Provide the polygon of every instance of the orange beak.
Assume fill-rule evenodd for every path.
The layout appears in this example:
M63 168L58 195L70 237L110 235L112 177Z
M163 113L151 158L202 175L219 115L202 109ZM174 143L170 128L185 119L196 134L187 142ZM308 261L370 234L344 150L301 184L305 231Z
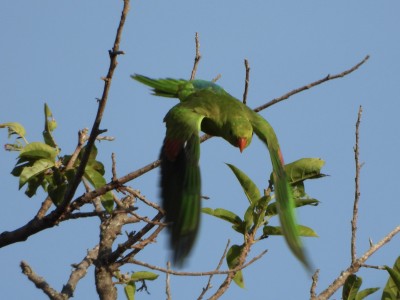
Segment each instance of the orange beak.
M247 144L247 139L245 138L240 138L238 139L238 143L237 147L238 146L240 150L240 152L244 152L243 151L245 148Z

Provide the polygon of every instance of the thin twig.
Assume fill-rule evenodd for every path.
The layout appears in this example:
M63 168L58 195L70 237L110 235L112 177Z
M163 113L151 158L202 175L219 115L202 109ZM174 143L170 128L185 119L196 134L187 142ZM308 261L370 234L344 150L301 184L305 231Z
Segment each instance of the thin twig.
M128 262L130 262L130 260L133 257L142 250L149 244L154 243L158 235L165 227L164 223L163 225L159 225L152 233L150 236L143 240L141 240L138 244L134 244L130 247L135 249L126 255L120 260L116 262L113 266L114 268L118 268L122 265Z
M199 62L201 58L200 49L200 45L198 32L196 32L195 35L195 43L196 51L193 68L191 73L190 80L194 80L196 75L197 70Z
M112 159L112 181L114 181L114 182L118 180L116 169L116 160L115 153L113 152L111 157Z
M210 81L214 83L218 81L222 76L221 74L216 74L218 75L214 77L214 78Z
M362 113L362 105L359 108L357 120L356 125L356 129L355 134L356 138L354 150L355 164L356 171L355 180L355 193L353 209L353 214L351 222L351 260L353 264L357 258L356 249L356 239L357 227L358 211L358 207L360 195L360 188L359 184L360 180L359 181L361 165L359 162L359 129Z
M201 276L220 275L224 275L232 273L235 273L247 267L259 259L269 251L265 250L248 262L242 265L232 269L224 271L216 271L194 272L186 272L180 271L170 270L153 265L134 259L130 259L130 261L128 262L135 264L143 266L153 270L156 270L164 273L168 273L172 275L181 276Z
M124 5L116 35L113 48L109 51L110 63L107 75L104 81L104 87L102 96L100 100L98 110L85 149L75 175L66 192L64 199L57 209L60 210L60 216L72 199L81 181L92 150L97 137L100 133L105 131L99 129L101 123L108 99L108 97L114 72L117 66L117 56L124 53L119 50L123 28L129 9L129 0L124 0Z
M48 210L49 210L53 203L50 197L48 195L44 201L43 201L41 206L38 212L35 217L39 219L42 219L46 214Z
M228 239L226 246L218 264L215 270L216 271L218 271L221 267L224 260L227 254L228 249L230 244L230 240ZM211 281L214 275L213 273L212 275L210 275L206 286L203 288L202 292L198 298L198 300L201 300L207 291L212 288Z
M171 300L171 296L170 283L170 274L168 273L166 273L166 290L167 300ZM170 270L171 264L169 260L167 263L167 270Z
M110 254L108 259L110 260L108 261L114 262L127 250L131 248L134 244L142 239L145 234L146 234L156 226L157 225L155 225L151 223L147 223L142 229L123 243L118 245L117 249ZM160 211L152 220L152 222L157 222L161 220L162 219L164 215ZM118 266L116 263L114 267L118 267L126 262L123 259L118 262ZM159 226L160 230L165 227L163 226ZM127 256L128 256L132 254L128 254Z
M139 220L140 220L149 224L160 226L167 226L167 224L159 221L155 221L151 220L147 217L143 217L133 212L130 213Z
M160 206L153 202L149 200L137 190L135 190L129 187L124 186L121 189L126 191L132 195L140 200L147 205L159 211L160 212L164 213L164 211Z
M363 60L351 68L340 73L335 75L327 75L327 76L323 78L301 87L293 90L287 93L280 97L274 99L265 104L258 107L253 110L256 112L258 112L275 104L282 101L287 99L292 96L303 91L311 88L321 84L328 81L344 77L349 74L355 71L369 59L369 55L367 55Z
M96 197L92 199L92 203L96 212L97 212L99 217L104 217L103 212L103 207L101 203L100 197ZM89 193L91 190L90 184L86 178L83 178L82 181L83 184L87 193ZM70 214L68 213L69 214L64 214L64 216L63 220L68 219Z
M311 300L317 299L316 298L316 290L317 284L319 277L319 269L317 269L313 275L312 278L312 284L310 290L310 296Z
M247 59L244 59L245 70L246 72L245 82L245 86L243 96L243 102L246 106L247 102L247 98L248 90L249 80L250 70L249 63Z
M84 129L78 131L78 142L77 146L74 151L66 166L66 168L67 170L72 169L79 154L83 148L88 138L88 128L84 128Z
M257 229L257 226L253 226L253 227L250 233L246 233L245 236L245 241L244 245L241 250L241 252L238 258L238 262L236 268L244 265L251 248L255 241L255 237ZM238 271L233 272L228 274L223 282L217 290L209 299L210 300L215 300L221 297L226 291L229 287L231 283Z
M386 270L386 268L382 266L378 266L374 265L363 264L362 267L367 268L369 268L381 270Z

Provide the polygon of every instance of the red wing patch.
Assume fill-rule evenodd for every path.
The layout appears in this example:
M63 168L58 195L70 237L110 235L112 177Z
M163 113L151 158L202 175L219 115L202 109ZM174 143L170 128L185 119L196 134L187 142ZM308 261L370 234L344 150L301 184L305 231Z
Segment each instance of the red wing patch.
M284 161L282 153L280 149L278 151L279 158L281 162L282 165L284 165Z
M164 145L164 152L168 160L173 161L174 161L183 147L183 143L181 140L175 139L166 139Z

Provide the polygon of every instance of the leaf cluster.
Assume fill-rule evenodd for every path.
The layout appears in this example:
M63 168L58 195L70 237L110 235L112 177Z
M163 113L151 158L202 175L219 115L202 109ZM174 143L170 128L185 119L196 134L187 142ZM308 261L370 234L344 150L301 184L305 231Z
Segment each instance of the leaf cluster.
M57 127L57 123L49 107L45 103L44 108L45 123L43 133L43 142L33 142L29 143L26 139L26 130L20 123L14 122L0 124L0 128L8 128L8 137L17 136L15 143L5 145L7 150L19 152L16 164L11 173L14 177L19 177L19 189L26 187L25 194L30 198L34 196L40 187L46 192L55 205L59 205L63 200L66 192L75 175L83 154L86 149L81 142L77 149L76 155L61 155L61 150L57 145L53 133ZM101 187L107 183L104 177L105 172L103 164L96 160L97 152L96 146L92 148L84 174L84 178L95 188ZM107 211L111 212L113 208L113 197L111 191L101 196L101 200L104 207ZM20 143L22 139L25 143Z
M244 236L244 243L241 245L232 245L228 251L226 259L230 269L237 267L239 263L239 258L250 236L255 236L260 228L261 234L252 239L252 242L257 242L271 235L283 235L281 227L269 225L270 219L278 215L276 202L270 202L273 200L271 178L269 188L264 190L263 196L260 190L256 185L245 173L235 166L231 164L227 164L238 180L245 194L249 204L242 218L233 212L223 208L203 208L203 212L223 220L231 224L233 230ZM293 189L295 202L296 207L307 206L314 206L318 205L319 201L313 198L309 197L305 191L304 180L320 178L326 176L320 172L324 164L324 160L317 158L303 158L285 165L285 170L288 175L289 182ZM307 237L316 237L318 236L314 230L304 225L298 225L299 232L300 236ZM233 279L237 286L244 287L243 273L238 271Z

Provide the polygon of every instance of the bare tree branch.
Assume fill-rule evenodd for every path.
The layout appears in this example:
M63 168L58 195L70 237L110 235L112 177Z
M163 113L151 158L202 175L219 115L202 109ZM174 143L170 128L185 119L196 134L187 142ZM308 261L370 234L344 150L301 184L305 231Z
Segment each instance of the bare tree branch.
M247 99L248 89L249 81L250 69L249 64L247 59L245 59L244 62L246 74L245 81L245 86L244 91L243 98L242 100L244 104L247 104Z
M312 278L312 284L310 290L310 296L311 300L315 300L316 298L316 290L317 284L319 277L319 269L317 269L313 275Z
M200 49L200 45L198 32L196 32L195 35L195 43L196 51L193 68L191 73L190 80L194 80L196 75L197 70L199 62L201 58Z
M117 299L117 291L113 283L113 270L111 270L110 265L113 261L109 259L112 254L112 248L115 240L121 233L122 226L132 221L128 213L121 213L119 214L112 214L111 217L103 220L100 226L100 237L98 257L95 263L96 267L95 269L96 289L100 299ZM126 197L125 199L127 206L131 206L133 203L134 197Z
M45 281L45 279L36 274L32 269L27 262L23 261L20 264L23 274L25 274L31 282L33 282L37 288L42 290L50 299L55 300L62 300L66 299L62 296Z
M151 223L147 223L140 231L133 235L129 237L127 241L123 243L118 245L117 249L111 253L110 254L108 258L109 262L114 262L120 257L121 257L124 252L129 249L137 242L141 240L145 234L146 234L156 226L154 223L160 221L164 215L160 212L153 218ZM117 268L127 262L124 260L120 260L120 261L114 264L114 268ZM164 226L159 226L160 228L164 228Z
M66 168L67 170L73 168L73 166L79 154L83 148L88 138L87 133L88 135L88 128L84 128L84 129L78 131L78 143L66 166Z
M225 258L227 254L228 249L230 244L230 240L228 240L224 251L216 268L215 271L219 271ZM207 291L212 288L211 281L214 275L213 273L212 275L210 275L206 286L203 288L202 292L198 298L198 300L201 300Z
M395 228L381 240L376 244L370 247L369 250L365 252L363 256L359 258L346 269L345 271L341 272L340 276L335 279L329 287L319 294L316 299L323 300L327 299L335 293L344 283L348 277L352 274L356 273L364 264L367 259L371 256L378 250L390 241L394 236L400 232L400 226L398 226Z
M301 87L293 90L280 97L274 99L265 104L258 107L253 110L257 112L258 112L275 104L284 100L285 100L294 95L326 82L332 80L344 77L358 69L361 65L362 65L369 59L369 55L367 55L362 61L358 63L354 66L349 69L342 72L338 74L332 75L327 75L327 76L323 78Z
M143 266L153 270L159 271L164 273L168 273L172 275L181 276L201 276L220 275L224 275L237 272L243 269L244 269L259 259L269 251L265 250L256 256L248 262L242 265L232 269L224 271L217 271L193 272L184 272L163 268L147 263L134 259L130 259L130 261L128 262L135 264Z
M359 181L360 171L362 166L359 162L359 129L362 113L362 106L359 107L355 133L356 139L354 148L356 172L355 179L355 196L353 210L353 215L351 223L351 263L349 267L337 277L329 287L319 294L317 298L312 294L312 299L327 299L335 293L345 282L348 277L356 272L365 265L365 261L379 249L391 240L400 230L400 226L397 227L384 237L381 241L374 245L371 243L369 250L361 257L357 259L356 252L356 236L357 228L358 206L360 194Z
M170 274L168 273L166 273L166 290L167 300L171 300L171 296L170 283ZM167 265L167 270L170 270L171 264L168 260Z
M74 266L74 270L72 272L66 285L63 286L61 293L66 299L73 297L73 294L79 281L87 274L87 269L92 265L94 260L97 259L98 255L99 246L98 245L91 249L85 257L79 264L75 265L72 266Z
M39 219L43 218L46 214L47 212L53 204L53 203L50 197L48 195L44 201L43 201L41 206L37 214L36 214L35 218Z
M351 260L353 264L357 258L356 251L356 237L357 229L358 209L358 205L360 196L359 179L360 175L360 171L362 166L359 162L359 127L361 119L362 111L362 105L359 108L355 134L356 136L356 140L354 148L355 162L356 173L355 178L355 194L353 210L353 215L351 223Z

